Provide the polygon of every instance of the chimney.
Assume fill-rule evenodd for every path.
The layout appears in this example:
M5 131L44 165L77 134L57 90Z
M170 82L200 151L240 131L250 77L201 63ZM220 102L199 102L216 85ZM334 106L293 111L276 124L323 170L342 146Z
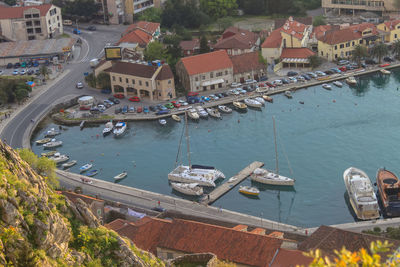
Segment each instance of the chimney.
M247 232L248 226L246 225L242 225L240 224L236 226L231 229L239 231Z

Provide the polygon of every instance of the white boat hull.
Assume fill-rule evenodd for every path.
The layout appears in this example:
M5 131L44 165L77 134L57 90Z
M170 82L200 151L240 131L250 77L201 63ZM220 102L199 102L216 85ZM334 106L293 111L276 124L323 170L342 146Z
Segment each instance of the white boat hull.
M196 186L190 187L191 184L172 183L171 184L172 188L177 191L183 194L194 196L201 196L203 193L203 189L195 183Z
M295 180L284 176L279 175L271 171L264 169L258 168L260 169L256 169L250 177L252 181L254 181L265 184L272 185L290 186L294 186Z
M259 102L255 100L249 99L245 99L244 102L247 106L255 108L261 108L262 106L263 105Z
M216 187L215 181L220 178L226 178L221 171L214 169L190 169L189 166L180 165L168 174L168 179L173 182L190 183L197 183L202 186Z
M227 113L232 113L232 109L228 107L221 105L219 107L218 105L218 109L222 112Z

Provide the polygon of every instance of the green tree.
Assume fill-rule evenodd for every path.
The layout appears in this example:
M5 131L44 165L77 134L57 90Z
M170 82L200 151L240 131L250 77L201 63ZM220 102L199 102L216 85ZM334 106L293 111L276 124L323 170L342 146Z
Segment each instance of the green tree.
M56 167L56 163L52 160L46 157L39 157L37 161L36 170L40 175L44 175L46 179L47 184L52 188L54 189L58 187L59 187L59 182L56 176L56 171L55 173Z
M22 100L23 100L28 97L29 93L26 89L17 89L15 93L16 98L19 104Z
M102 89L110 89L111 87L111 83L110 76L109 74L105 72L102 72L97 76L96 81L96 85L100 87Z
M366 57L368 56L368 52L366 47L362 45L357 45L354 49L352 55L352 61L353 59L356 63L357 62L359 68L361 65L361 60Z
M153 22L156 22L160 23L161 21L162 9L160 8L156 8L152 7L152 8L147 9L139 14L138 20Z
M96 78L93 73L90 73L89 75L85 77L85 80L88 85L93 88L96 88Z
M47 67L48 66L41 66L39 70L40 73L43 77L45 81L48 77L49 71Z
M392 49L393 53L394 53L396 58L399 59L400 57L400 40L396 40L393 44Z
M264 0L240 0L242 1L238 1L238 5L242 8L245 14L254 15L260 15L264 13L265 13L266 9L265 8L266 1Z
M35 155L33 151L29 149L25 148L23 149L18 149L17 151L22 160L26 161L31 167L35 169L37 165L38 158L37 155Z
M372 56L378 58L378 63L380 64L383 57L385 56L389 53L388 46L383 43L379 42L380 43L376 43L370 50L371 57Z
M219 30L222 31L223 31L229 27L233 25L233 18L231 17L225 17L218 19L216 22L217 25Z
M16 0L6 0L4 1L7 5L12 6L16 5Z
M200 6L201 8L206 14L215 19L225 17L229 15L233 15L238 6L236 2L236 0L200 0Z
M203 12L198 8L195 0L189 0L185 1L177 0L170 0L165 3L162 14L161 19L161 25L164 27L170 28L174 25L180 25L186 28L197 28L201 25L206 25L210 23L210 17Z
M322 64L322 60L319 56L315 54L316 55L309 56L308 59L310 63L310 65L312 69L316 68Z
M321 15L319 16L314 17L313 21L313 25L314 27L322 25L326 25L326 23L325 18Z
M200 54L204 53L208 53L210 50L209 46L208 45L208 41L206 37L206 36L203 35L200 40Z
M165 52L163 46L160 42L156 41L152 42L147 46L147 47L144 53L145 60L150 61L156 60L160 60L165 59Z

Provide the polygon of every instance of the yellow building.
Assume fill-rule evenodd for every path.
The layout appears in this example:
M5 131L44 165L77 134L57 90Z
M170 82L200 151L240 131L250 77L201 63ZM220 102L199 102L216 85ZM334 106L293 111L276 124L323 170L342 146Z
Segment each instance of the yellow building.
M378 25L377 26L378 30L379 30L385 33L384 36L384 41L387 42L392 43L397 40L400 39L400 20L390 20L392 21L387 21Z

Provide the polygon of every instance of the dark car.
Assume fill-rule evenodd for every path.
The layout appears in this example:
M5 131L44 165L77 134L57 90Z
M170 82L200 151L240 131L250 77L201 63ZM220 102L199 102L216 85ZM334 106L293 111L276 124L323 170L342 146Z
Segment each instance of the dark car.
M393 58L389 57L385 57L382 59L386 62L392 62L395 60Z
M39 69L36 69L35 71L35 75L40 75L41 73Z
M6 67L8 69L13 68L13 64L12 63L8 63Z
M229 95L225 92L221 93L221 95L224 95L222 96L227 97Z
M311 77L306 74L302 74L301 76L306 80L308 81L311 80Z
M264 75L265 76L261 76L259 80L262 81L267 81L268 79L268 77Z
M39 62L37 60L33 62L33 67L38 67L39 66Z
M21 66L22 65L18 62L14 64L14 68L20 68Z
M27 64L27 66L28 68L33 67L33 62L31 61L30 60Z
M33 75L34 74L34 70L33 69L29 69L27 72L28 75Z
M299 74L297 72L293 71L289 71L287 74L287 76L296 76Z
M170 110L166 109L168 110L161 110L157 111L156 115L164 115L170 113Z
M111 97L107 99L109 100L115 103L115 104L119 104L121 102L119 100L113 97Z
M151 209L151 210L159 212L165 212L166 210L166 209L160 206L156 206L152 208Z
M118 107L119 108L115 108L115 114L118 114L122 112L122 108Z
M284 78L281 79L281 80L283 84L289 84L290 82L288 79ZM267 84L268 86L268 81Z
M95 107L93 107L90 109L90 113L94 114L98 114L102 112L99 108Z
M149 106L149 108L152 112L156 112L157 111L157 107L153 106Z
M377 64L377 62L373 59L366 59L365 62L365 64Z
M330 70L325 70L327 71L323 71L328 75L331 75L335 73L334 71Z
M94 25L90 25L87 29L87 30L92 31L96 31L96 27Z
M102 88L101 93L106 94L111 94L111 90L109 89L103 89Z

